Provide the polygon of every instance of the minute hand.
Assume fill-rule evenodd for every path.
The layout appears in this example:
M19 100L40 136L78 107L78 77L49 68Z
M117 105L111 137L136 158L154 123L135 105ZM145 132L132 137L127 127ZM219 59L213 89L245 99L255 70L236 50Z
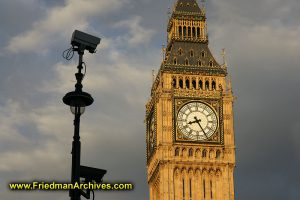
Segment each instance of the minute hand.
M208 137L204 130L199 122L200 121L196 121L197 123L200 127L204 134L207 139L208 139Z

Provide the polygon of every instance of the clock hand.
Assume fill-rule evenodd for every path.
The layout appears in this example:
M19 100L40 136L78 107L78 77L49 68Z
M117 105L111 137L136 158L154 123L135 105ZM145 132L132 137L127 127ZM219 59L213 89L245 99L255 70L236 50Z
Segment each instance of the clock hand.
M195 118L195 122L199 125L206 138L208 139L208 137L201 125L201 123L200 125L201 119L198 120L196 116L193 118Z
M191 121L187 123L190 125L194 123L196 123L196 121Z
M200 118L199 121L196 116L194 117L195 121L192 121L188 122L189 125L195 123L201 122Z

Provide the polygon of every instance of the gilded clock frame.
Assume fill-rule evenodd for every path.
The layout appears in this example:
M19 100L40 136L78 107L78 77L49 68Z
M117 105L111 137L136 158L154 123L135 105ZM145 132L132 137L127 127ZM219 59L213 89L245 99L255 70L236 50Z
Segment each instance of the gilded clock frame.
M223 145L224 143L224 133L223 112L223 102L222 98L206 98L184 97L174 97L173 100L173 121L172 132L173 142L176 143L187 143L204 144ZM200 102L199 101L213 108L217 115L218 119L218 127L215 133L208 140L200 141L193 140L187 139L182 138L182 139L178 138L178 136L181 132L177 126L176 119L177 121L177 116L180 109L186 104L192 102L198 102L196 101Z

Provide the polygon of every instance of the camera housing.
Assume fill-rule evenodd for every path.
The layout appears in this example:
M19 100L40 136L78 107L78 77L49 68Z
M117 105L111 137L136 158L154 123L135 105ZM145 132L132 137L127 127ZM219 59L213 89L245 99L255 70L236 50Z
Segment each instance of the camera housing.
M97 37L91 35L77 30L75 30L72 35L71 42L71 44L75 49L77 46L78 50L82 51L87 50L91 53L95 53L95 51L97 47L98 44L100 44L101 39Z
M100 169L84 166L80 166L80 177L85 178L85 181L89 182L94 181L97 183L101 183L102 181L103 176L105 175L107 171L102 169Z

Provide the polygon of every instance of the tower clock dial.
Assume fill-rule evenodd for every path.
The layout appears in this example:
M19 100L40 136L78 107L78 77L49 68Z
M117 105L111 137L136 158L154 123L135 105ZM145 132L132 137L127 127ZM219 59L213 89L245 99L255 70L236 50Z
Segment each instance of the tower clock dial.
M150 116L148 123L148 148L149 154L150 156L153 152L155 148L155 139L156 135L155 128L155 116L153 112L152 113Z
M194 101L186 104L181 107L178 112L177 117L177 126L182 134L184 139L188 139L198 141L203 141L207 140L213 136L216 131L218 127L218 118L216 113L212 107L206 104L199 101Z

